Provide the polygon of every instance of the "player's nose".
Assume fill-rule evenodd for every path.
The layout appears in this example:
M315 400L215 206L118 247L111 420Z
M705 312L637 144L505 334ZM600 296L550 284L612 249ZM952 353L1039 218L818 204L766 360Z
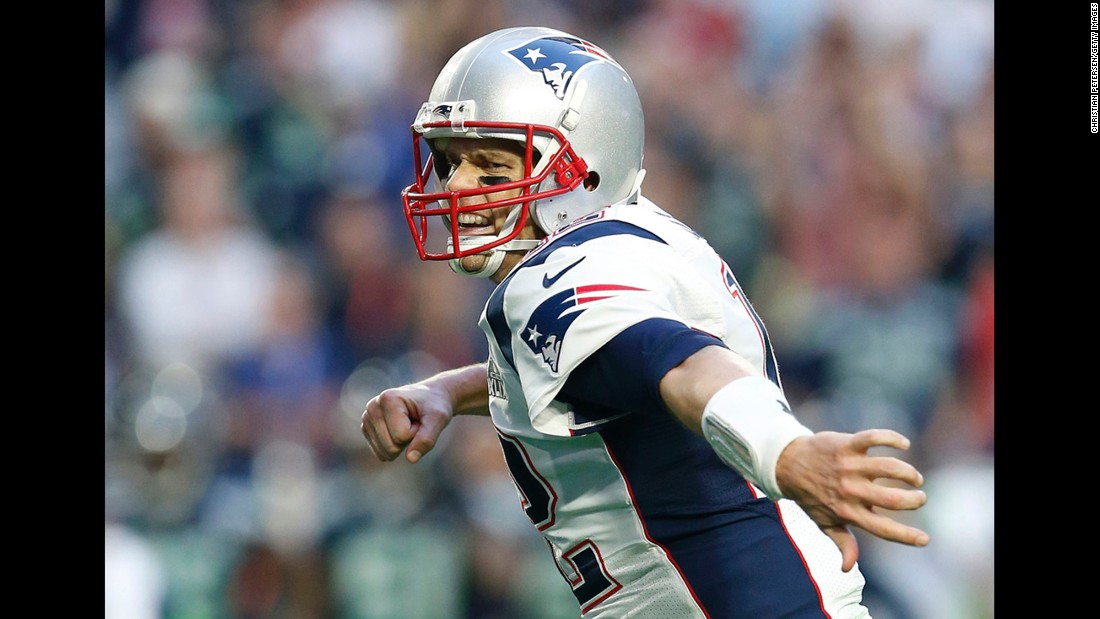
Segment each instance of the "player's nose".
M454 170L447 182L447 191L453 191L477 188L479 185L479 173L476 167L466 162L462 162Z

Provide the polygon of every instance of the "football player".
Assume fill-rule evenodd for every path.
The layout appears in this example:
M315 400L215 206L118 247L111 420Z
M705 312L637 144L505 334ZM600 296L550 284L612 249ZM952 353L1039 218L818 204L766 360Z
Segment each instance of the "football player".
M419 255L423 260L448 260L454 272L496 282L479 320L490 347L486 363L449 370L418 383L385 390L367 403L361 429L379 459L420 461L456 414L490 415L525 513L546 541L585 618L867 617L853 525L894 543L924 546L929 536L882 511L915 510L926 502L920 472L899 457L869 455L871 447L908 448L908 438L885 428L851 433L811 432L792 415L765 327L727 264L702 237L643 196L643 110L630 77L604 50L567 32L523 26L494 32L467 44L444 66L412 126L417 169L415 180L403 193L405 215Z

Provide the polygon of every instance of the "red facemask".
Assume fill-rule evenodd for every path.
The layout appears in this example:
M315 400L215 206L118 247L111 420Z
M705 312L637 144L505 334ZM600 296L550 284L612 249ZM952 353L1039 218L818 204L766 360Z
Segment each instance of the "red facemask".
M426 189L433 173L437 173L434 154L429 154L427 161L421 167L421 133L413 129L414 166L417 171L415 181L402 191L404 213L421 260L450 260L481 253L512 241L520 234L530 215L531 206L535 201L559 195L573 190L588 176L587 164L575 154L571 145L560 131L550 126L508 122L464 121L459 127L522 131L526 137L524 160L524 179L463 190L430 192ZM461 246L458 214L520 205L520 212L515 225L502 236L487 237L484 244ZM451 236L448 251L430 252L426 247L430 217L441 217ZM535 163L533 140L536 135L549 135L560 145L537 176L532 176ZM520 195L495 201L459 206L460 201L466 197L506 191L520 189ZM423 123L422 129L453 128L451 120ZM536 189L553 173L557 186L541 192Z

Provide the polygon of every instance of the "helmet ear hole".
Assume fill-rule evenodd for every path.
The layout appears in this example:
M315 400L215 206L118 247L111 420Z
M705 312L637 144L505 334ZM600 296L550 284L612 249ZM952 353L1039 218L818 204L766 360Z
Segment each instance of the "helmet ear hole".
M600 177L598 173L594 171L590 171L585 179L583 183L586 190L589 191L594 191L598 188L600 181Z

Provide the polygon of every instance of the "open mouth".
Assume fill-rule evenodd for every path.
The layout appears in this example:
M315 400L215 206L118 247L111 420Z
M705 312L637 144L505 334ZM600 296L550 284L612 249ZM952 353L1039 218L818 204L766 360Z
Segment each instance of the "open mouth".
M460 232L464 235L477 235L494 234L495 232L492 222L488 217L472 213L462 213L457 216Z

